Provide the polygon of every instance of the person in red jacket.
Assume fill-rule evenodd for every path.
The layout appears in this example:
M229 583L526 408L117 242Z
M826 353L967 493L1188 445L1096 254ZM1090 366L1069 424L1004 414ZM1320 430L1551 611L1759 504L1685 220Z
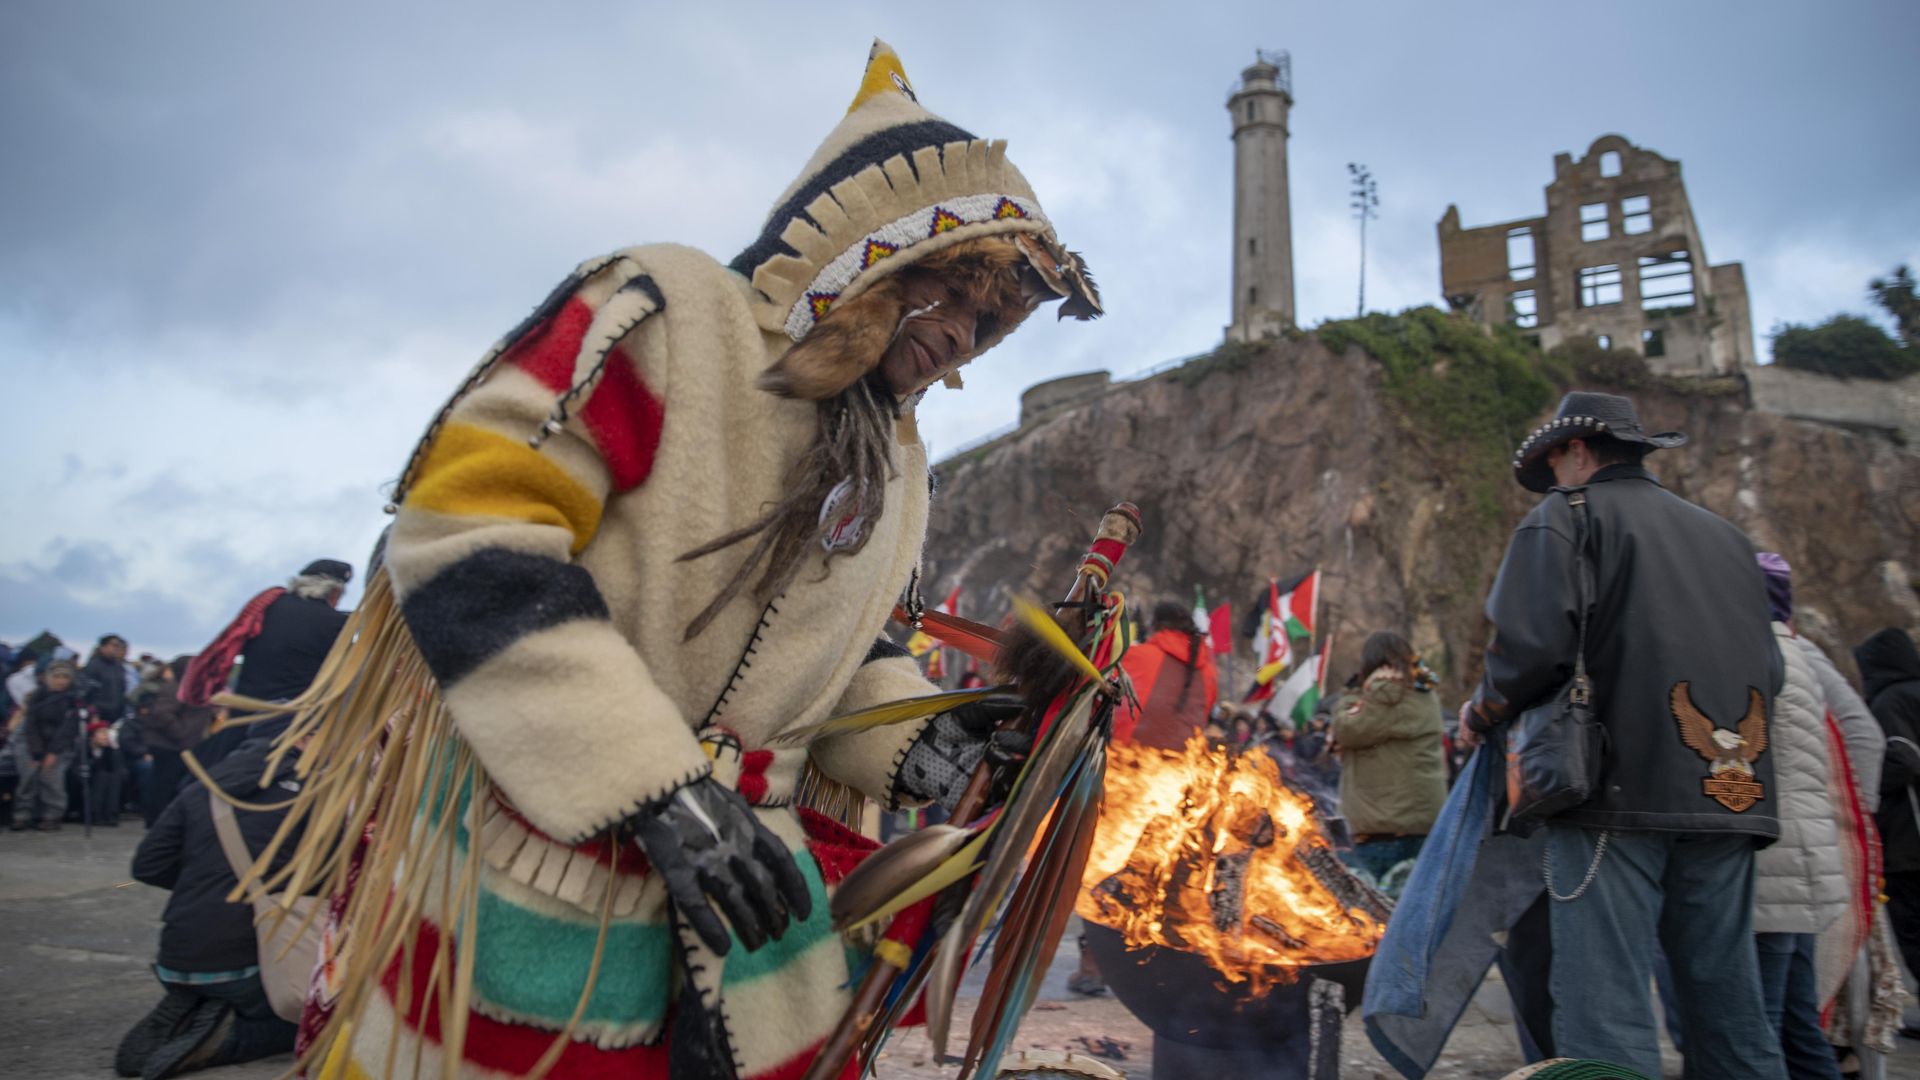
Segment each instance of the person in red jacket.
M1195 626L1190 610L1178 601L1161 601L1152 609L1150 637L1128 650L1121 663L1133 685L1140 707L1116 713L1114 742L1129 742L1177 752L1205 726L1218 698L1217 669L1203 633Z

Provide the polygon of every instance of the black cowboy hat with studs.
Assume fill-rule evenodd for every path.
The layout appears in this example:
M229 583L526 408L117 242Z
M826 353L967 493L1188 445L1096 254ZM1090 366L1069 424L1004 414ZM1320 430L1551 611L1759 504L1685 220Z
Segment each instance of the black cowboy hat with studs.
M1512 463L1517 481L1531 492L1546 493L1554 486L1555 480L1546 460L1549 449L1575 439L1604 435L1656 449L1676 447L1687 443L1687 436L1678 432L1649 434L1643 429L1632 401L1626 397L1601 393L1576 391L1564 395L1554 418L1533 431L1519 446Z

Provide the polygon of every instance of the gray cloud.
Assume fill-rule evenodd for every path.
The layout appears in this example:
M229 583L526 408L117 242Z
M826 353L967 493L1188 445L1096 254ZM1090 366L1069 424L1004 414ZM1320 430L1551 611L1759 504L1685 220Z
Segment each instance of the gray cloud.
M1471 224L1537 213L1554 156L1613 130L1681 161L1712 258L1746 263L1757 327L1864 308L1864 278L1920 256L1920 151L1904 134L1920 82L1907 53L1920 32L1920 10L1898 0L1824 7L1774 0L1737 7L1630 2L1597 17L1550 6L1389 4L1277 8L1269 4L1109 5L1096 20L1070 9L991 4L960 20L856 2L822 24L772 4L668 12L606 2L547 9L487 0L445 10L364 2L298 7L183 0L165 5L80 5L34 0L0 7L0 138L9 150L0 226L0 370L20 404L9 410L17 512L0 536L0 634L120 631L188 645L210 635L244 597L320 553L359 559L380 525L380 495L434 408L472 360L577 260L624 243L678 240L726 257L750 239L772 199L846 105L871 31L897 45L928 106L981 133L1006 137L1068 242L1089 253L1112 314L1094 325L1033 325L967 371L968 391L929 398L920 425L937 452L1014 419L1019 391L1036 379L1099 366L1123 373L1211 347L1227 319L1228 87L1257 45L1292 49L1297 97L1291 143L1299 308L1304 323L1351 313L1358 262L1344 163L1364 160L1380 179L1384 214L1370 234L1368 300L1378 310L1439 301L1434 224L1451 201ZM118 572L111 595L84 579Z

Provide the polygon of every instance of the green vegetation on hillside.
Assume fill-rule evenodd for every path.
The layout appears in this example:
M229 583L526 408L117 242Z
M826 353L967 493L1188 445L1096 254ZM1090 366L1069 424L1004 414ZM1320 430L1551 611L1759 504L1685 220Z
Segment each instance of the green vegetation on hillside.
M1870 320L1851 314L1837 314L1818 325L1782 324L1772 332L1773 361L1785 367L1841 377L1892 380L1920 371L1920 300L1916 300L1914 279L1908 267L1900 265L1891 275L1869 281L1868 296L1892 318L1899 333L1898 340Z
M1315 331L1322 342L1337 353L1354 344L1371 356L1383 367L1386 390L1413 434L1454 471L1476 513L1491 521L1501 518L1500 492L1510 483L1511 451L1557 394L1540 352L1511 327L1498 327L1490 334L1468 319L1427 305L1395 314L1375 314L1324 323Z

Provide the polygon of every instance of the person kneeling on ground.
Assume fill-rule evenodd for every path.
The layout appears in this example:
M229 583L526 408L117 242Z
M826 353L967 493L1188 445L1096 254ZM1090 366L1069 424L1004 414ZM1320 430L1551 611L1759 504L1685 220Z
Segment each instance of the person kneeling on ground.
M154 970L166 995L122 1040L114 1064L119 1075L153 1079L213 1066L247 1061L293 1051L297 1026L273 1013L263 983L252 906L227 899L239 882L218 838L206 786L194 782L166 806L135 852L131 874L141 882L170 890ZM254 738L238 747L208 774L232 799L248 803L285 803L298 790L297 755L288 755L267 785L260 784L272 743ZM271 841L287 810L240 812L235 815L247 849L256 856Z

